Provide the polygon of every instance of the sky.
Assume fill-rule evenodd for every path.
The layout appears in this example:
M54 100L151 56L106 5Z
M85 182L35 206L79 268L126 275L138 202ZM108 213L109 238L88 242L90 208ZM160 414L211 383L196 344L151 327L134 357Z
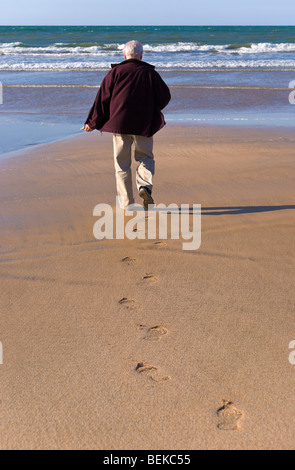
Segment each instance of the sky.
M240 0L90 0L86 1L80 0L23 0L15 0L8 2L2 1L0 7L0 25L290 25L294 25L295 11L295 0L248 0L244 2Z

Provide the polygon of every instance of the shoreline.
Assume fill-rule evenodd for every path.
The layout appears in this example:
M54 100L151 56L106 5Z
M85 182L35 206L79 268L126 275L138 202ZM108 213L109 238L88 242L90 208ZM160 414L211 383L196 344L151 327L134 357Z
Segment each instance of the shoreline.
M167 124L193 123L202 125L247 127L254 126L265 128L282 127L294 127L295 117L289 99L291 91L289 85L294 77L293 71L257 72L243 70L234 71L191 73L179 70L178 72L161 72L163 78L171 90L172 99L164 111ZM3 72L2 76L4 100L0 107L1 139L1 151L13 151L41 141L54 141L78 132L87 115L95 97L98 85L105 76L105 72L64 72Z
M36 150L41 149L46 146L56 144L60 142L66 142L79 137L79 134L70 134L72 135L63 136L59 138L55 138L51 140L39 143L28 144L27 146L14 150L6 152L0 153L0 165L1 167L1 162L7 159L18 157L25 156Z
M281 133L289 136L291 141L295 140L293 131L291 126L262 124L261 125L245 123L246 120L237 118L235 122L230 123L226 118L218 120L218 123L205 122L199 122L203 119L195 118L179 118L179 120L174 119L170 120L167 116L165 117L167 125L163 129L188 127L193 128L197 134L199 130L202 132L207 129L225 130L223 132L241 132L241 134L249 132L256 132L267 135L279 134ZM81 138L85 133L78 131L76 133L63 136L47 141L39 143L27 145L18 149L6 152L0 153L0 166L3 161L13 158L21 158L21 156L26 156L48 146L64 142L69 142ZM101 133L95 130L91 135L97 135L97 133L105 135L112 133ZM157 134L153 137L157 139L158 135Z

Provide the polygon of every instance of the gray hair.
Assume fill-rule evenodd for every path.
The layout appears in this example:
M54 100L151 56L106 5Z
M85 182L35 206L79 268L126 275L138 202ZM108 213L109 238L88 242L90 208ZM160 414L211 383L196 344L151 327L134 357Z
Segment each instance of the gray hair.
M142 44L135 40L133 40L126 43L124 48L123 51L126 57L136 58L140 59L143 53L143 48Z

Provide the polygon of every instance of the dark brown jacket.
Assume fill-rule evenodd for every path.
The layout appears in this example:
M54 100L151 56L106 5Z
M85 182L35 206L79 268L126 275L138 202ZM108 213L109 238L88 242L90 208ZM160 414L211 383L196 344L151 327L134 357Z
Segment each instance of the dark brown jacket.
M105 77L98 92L85 124L87 124L93 129L114 133L139 135L149 137L153 135L165 125L165 121L161 111L169 102L171 98L169 89L152 65L136 59L128 59L121 63L112 66L112 68Z

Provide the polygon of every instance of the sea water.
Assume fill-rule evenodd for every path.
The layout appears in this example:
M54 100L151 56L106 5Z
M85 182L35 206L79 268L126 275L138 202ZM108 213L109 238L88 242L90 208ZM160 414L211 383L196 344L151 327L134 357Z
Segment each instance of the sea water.
M137 39L143 44L145 61L155 65L156 69L171 88L172 100L164 111L167 124L176 122L202 125L295 126L294 107L289 102L289 83L295 80L295 26L240 27L192 26L126 26L122 27L90 26L30 26L0 26L0 78L3 88L3 102L0 106L0 154L40 143L65 137L79 133L94 100L99 86L112 63L120 63L123 59L123 47L128 40Z

